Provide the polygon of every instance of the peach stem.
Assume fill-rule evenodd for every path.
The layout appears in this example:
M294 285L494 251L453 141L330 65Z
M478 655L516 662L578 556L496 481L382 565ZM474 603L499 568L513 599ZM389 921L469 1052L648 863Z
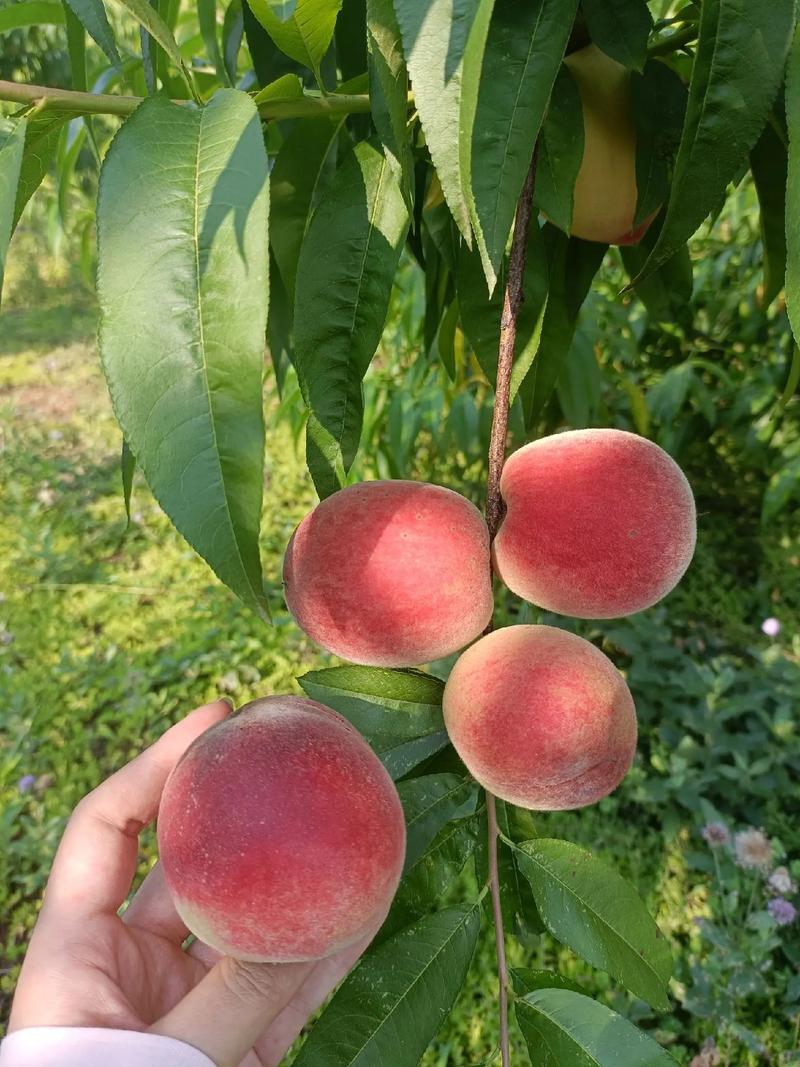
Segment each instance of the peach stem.
M495 537L503 517L503 503L500 493L500 479L505 458L509 412L510 386L519 310L522 302L527 243L532 211L532 201L536 164L536 148L518 201L509 261L508 276L504 297L500 333L496 387L489 448L486 505L486 519L491 541ZM508 1008L508 976L498 868L498 828L495 796L487 791L488 876L494 921L499 982L500 1048L503 1067L510 1067ZM494 623L490 620L485 632L491 632Z

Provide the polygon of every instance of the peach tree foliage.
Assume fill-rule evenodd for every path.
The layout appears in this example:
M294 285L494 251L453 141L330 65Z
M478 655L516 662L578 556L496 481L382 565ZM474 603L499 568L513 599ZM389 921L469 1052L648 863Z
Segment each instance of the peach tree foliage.
M86 145L100 168L96 213L101 359L124 440L122 464L126 503L135 462L177 529L249 608L268 620L269 609L258 546L264 477L263 378L265 342L280 386L291 362L307 405L307 464L321 498L343 485L360 446L363 412L362 381L379 344L401 255L411 256L425 275L425 359L438 359L454 375L456 338L463 336L490 384L494 384L510 232L534 148L538 156L533 201L542 214L530 230L511 390L512 401L531 436L563 372L578 314L606 248L568 235L585 139L581 98L564 56L592 43L631 73L636 183L635 227L657 214L641 243L622 250L630 281L647 305L692 288L687 241L749 167L753 173L761 207L767 302L784 288L792 327L800 331L800 216L790 208L800 197L800 44L794 45L795 0L711 0L683 5L635 0L234 0L201 0L184 12L178 0L86 0L8 0L0 6L0 34L36 23L53 24L68 45L73 85L67 90L0 81L6 116L0 120L0 282L11 235L25 206L55 162L64 189ZM448 743L441 712L442 682L425 672L344 666L311 672L299 681L308 695L339 711L362 731L398 785L407 822L408 852L401 887L380 936L316 1022L296 1061L302 1067L417 1063L464 984L482 923L493 920L486 892L444 908L443 898L468 862L474 863L479 888L486 882L485 800ZM538 837L528 813L498 803L500 894L506 937L547 932L660 1012L669 1009L670 952L635 890L599 860L571 843ZM513 972L513 1010L534 1064L632 1066L674 1063L654 1039L550 970Z

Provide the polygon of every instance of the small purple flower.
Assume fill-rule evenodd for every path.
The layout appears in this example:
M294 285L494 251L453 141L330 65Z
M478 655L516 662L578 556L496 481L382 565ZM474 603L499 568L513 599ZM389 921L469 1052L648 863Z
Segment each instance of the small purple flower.
M36 777L31 774L26 774L18 781L18 788L20 792L24 794L29 792L34 788L36 781Z
M708 824L702 828L701 834L706 843L713 847L725 845L730 841L730 834L727 827L722 822L714 822Z
M776 618L772 617L768 617L761 623L761 629L764 634L770 637L775 637L781 632L781 622Z
M784 926L792 924L797 916L797 910L792 903L780 897L776 897L768 902L767 908L769 913L779 926Z

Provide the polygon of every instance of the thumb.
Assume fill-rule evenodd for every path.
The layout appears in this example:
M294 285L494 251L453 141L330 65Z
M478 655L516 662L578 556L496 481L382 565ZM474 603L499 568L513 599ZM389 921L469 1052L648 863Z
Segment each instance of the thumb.
M237 1067L265 1029L269 1027L293 997L310 973L314 963L273 964L246 962L223 956L208 973L180 1002L150 1028L150 1032L180 1040L202 1051L219 1067Z

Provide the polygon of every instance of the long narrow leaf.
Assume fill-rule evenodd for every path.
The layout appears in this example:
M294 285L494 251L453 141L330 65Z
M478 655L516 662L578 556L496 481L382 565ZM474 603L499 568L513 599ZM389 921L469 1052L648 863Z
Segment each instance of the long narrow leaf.
M221 90L204 109L180 107L158 97L147 98L120 129L103 163L98 206L100 333L101 357L117 417L151 489L176 526L230 588L263 617L267 614L259 560L258 535L262 497L264 433L261 388L267 301L268 164L258 115L250 96L234 90Z

